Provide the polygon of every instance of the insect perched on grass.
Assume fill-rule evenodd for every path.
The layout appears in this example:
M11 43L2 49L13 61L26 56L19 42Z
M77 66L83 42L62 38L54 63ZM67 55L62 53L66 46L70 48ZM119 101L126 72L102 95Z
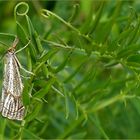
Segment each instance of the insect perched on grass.
M4 69L4 78L3 82L2 93L0 105L0 109L2 116L3 116L10 119L17 120L22 120L24 116L25 108L23 105L22 100L22 96L23 86L20 73L19 70L19 68L23 69L27 72L31 74L33 73L27 71L22 67L21 66L16 56L16 53L22 50L26 47L27 47L30 42L30 40L27 45L21 49L17 51L15 51L17 43L18 43L18 38L16 37L14 42L12 46L12 47L9 48L5 56Z

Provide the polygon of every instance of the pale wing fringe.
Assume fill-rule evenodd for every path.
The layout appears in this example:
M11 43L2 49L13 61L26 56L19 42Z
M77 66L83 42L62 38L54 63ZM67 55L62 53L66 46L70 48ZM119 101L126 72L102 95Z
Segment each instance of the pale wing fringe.
M9 94L6 99L4 103L3 104L2 109L3 107L2 112L2 116L6 117L10 119L17 120L22 120L24 115L24 111L25 109L23 105L22 106L20 97L18 98L16 98L10 94Z

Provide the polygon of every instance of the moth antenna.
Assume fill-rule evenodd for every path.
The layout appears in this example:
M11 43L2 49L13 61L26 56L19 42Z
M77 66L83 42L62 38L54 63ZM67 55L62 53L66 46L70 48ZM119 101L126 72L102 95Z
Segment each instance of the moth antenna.
M18 44L19 40L17 36L16 36L12 46L13 49L15 49L17 44Z

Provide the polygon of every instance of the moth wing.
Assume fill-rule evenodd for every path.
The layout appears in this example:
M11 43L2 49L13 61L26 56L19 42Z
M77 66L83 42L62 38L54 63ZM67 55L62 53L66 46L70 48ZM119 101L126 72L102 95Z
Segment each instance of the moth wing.
M6 62L4 66L4 78L2 91L2 95L1 100L0 107L2 114L2 116L9 118L9 119L22 120L24 115L24 111L25 109L22 102L21 95L23 90L23 86L20 75L19 70L18 64L16 60L16 56L7 53L6 60Z

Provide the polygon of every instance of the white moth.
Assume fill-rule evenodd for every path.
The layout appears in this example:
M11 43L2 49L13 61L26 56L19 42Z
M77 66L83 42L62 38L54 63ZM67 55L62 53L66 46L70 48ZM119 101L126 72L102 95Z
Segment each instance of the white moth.
M18 42L18 41L17 37L14 42L12 47L8 49L8 50L5 56L4 69L4 78L3 82L2 93L0 105L0 109L2 116L3 116L9 119L16 120L23 120L25 109L25 108L23 105L22 98L23 86L19 69L21 66L15 54L20 51L15 52L15 49ZM25 48L29 43L24 47Z

